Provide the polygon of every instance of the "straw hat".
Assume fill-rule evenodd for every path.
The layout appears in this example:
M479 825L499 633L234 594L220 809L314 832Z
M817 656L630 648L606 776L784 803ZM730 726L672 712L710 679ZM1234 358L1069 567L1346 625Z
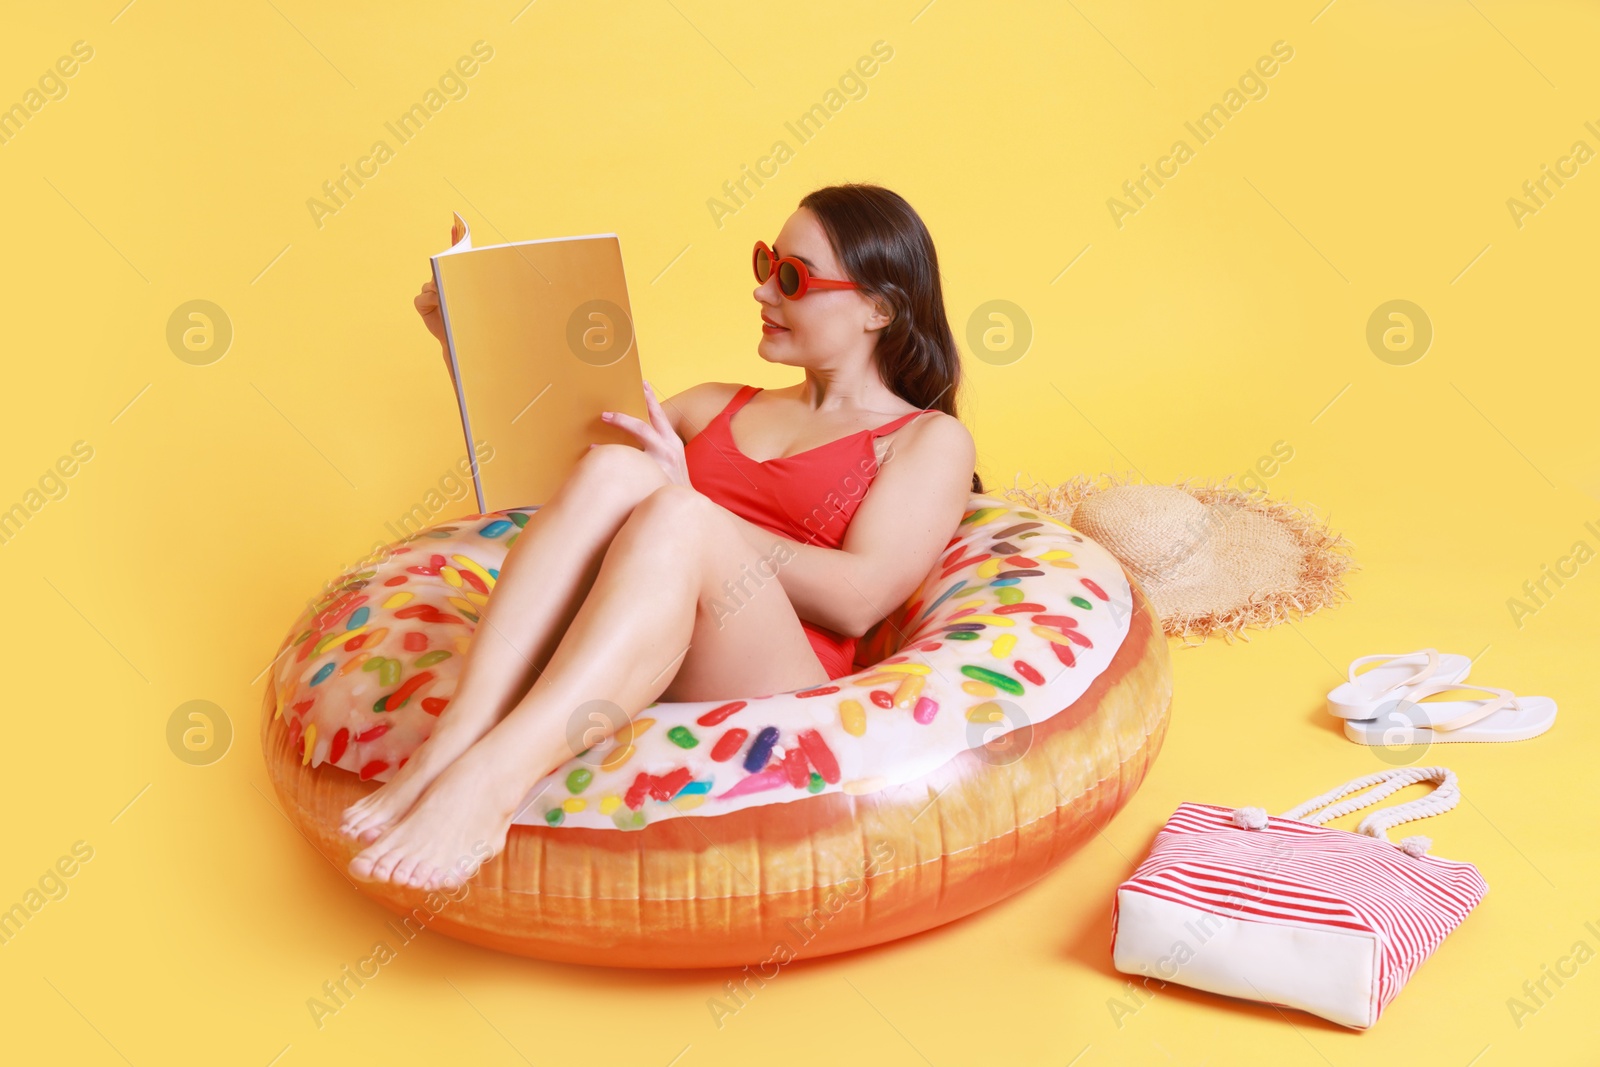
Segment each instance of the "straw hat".
M1347 597L1341 576L1354 567L1345 538L1330 532L1323 521L1293 506L1224 484L1215 486L1134 484L1108 476L1081 476L1057 487L1007 488L998 495L1067 522L1115 555L1145 591L1169 635L1202 638L1218 633L1230 639L1250 626L1267 627L1312 613Z

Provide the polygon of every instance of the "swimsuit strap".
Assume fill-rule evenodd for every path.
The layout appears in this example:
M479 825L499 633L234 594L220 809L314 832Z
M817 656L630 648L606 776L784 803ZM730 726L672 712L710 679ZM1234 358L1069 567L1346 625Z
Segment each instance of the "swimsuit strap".
M742 385L719 414L720 418L729 419L753 397L755 393L761 391L761 387Z
M933 409L920 409L920 410L908 413L872 430L868 431L874 438L893 431L918 416L924 414Z

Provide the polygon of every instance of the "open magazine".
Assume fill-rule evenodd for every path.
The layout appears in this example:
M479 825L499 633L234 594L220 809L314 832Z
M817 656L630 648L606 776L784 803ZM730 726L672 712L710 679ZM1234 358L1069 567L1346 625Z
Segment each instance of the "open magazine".
M618 238L614 233L546 239L474 247L467 223L455 213L450 248L431 257L454 381L480 513L546 503L592 443L638 443L635 437L600 420L601 411L619 411L649 420Z

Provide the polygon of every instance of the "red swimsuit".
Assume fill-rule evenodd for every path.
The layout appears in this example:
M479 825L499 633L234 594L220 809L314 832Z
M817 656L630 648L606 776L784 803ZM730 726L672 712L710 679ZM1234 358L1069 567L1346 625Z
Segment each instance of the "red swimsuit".
M848 524L878 469L873 439L897 429L923 411L910 412L881 426L856 433L793 455L757 462L740 451L732 439L730 419L761 388L745 385L707 426L685 444L686 464L694 488L739 516L774 533L801 543L836 549L841 547ZM851 673L858 639L800 620L830 680Z

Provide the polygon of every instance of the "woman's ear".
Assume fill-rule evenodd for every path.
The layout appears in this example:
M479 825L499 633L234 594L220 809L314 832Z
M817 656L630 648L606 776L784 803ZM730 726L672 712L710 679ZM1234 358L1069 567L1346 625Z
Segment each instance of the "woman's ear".
M887 299L868 297L872 302L872 312L867 322L867 329L874 331L881 329L889 325L895 318L893 305Z

